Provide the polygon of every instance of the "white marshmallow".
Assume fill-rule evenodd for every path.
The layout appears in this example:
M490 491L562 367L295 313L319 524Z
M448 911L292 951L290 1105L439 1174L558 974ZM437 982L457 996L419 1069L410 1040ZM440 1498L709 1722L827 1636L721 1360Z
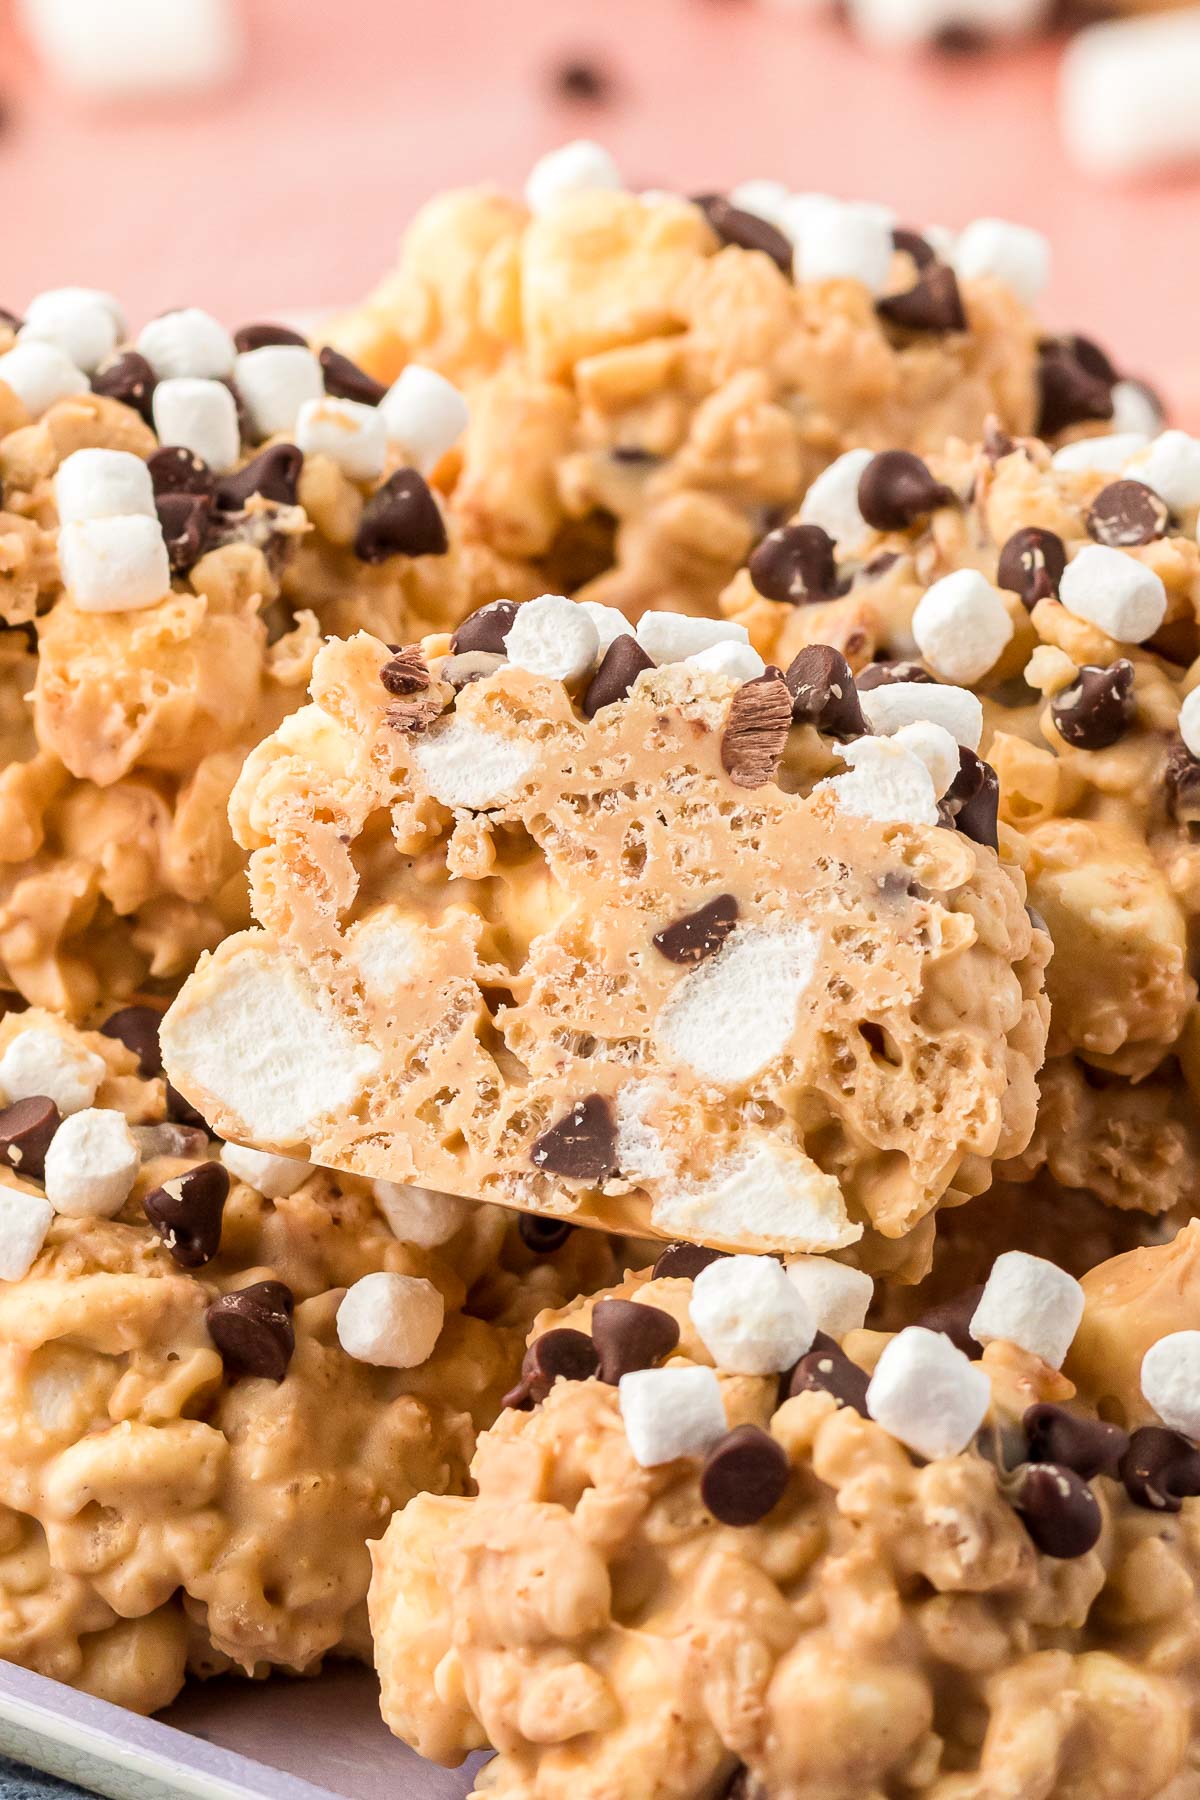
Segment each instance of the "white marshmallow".
M329 396L303 404L296 423L296 443L305 454L323 454L335 462L347 476L356 481L372 481L382 472L387 454L387 433L384 419L379 409L359 402Z
M408 364L381 401L378 409L384 421L388 440L399 446L419 469L428 473L463 435L470 420L467 403L460 391L440 373L417 364Z
M1200 156L1200 117L1195 100L1200 88L1200 18L1194 8L1157 17L1139 16L1097 25L1077 34L1065 53L1060 68L1058 105L1060 125L1069 155L1087 173L1104 177L1135 175Z
M599 653L599 637L595 623L584 609L565 596L546 594L533 599L519 607L505 642L507 660L512 665L536 674L567 682L577 680L594 667Z
M718 951L679 979L655 1020L654 1038L665 1055L719 1086L734 1087L748 1082L783 1055L796 1029L798 1006L817 965L819 935L805 924L736 926Z
M182 378L219 379L232 376L237 353L233 338L212 315L198 308L187 308L167 313L149 322L143 329L137 341L137 348L152 366L159 380Z
M63 288L37 295L25 310L19 341L39 341L56 345L77 368L91 373L116 349L122 324L120 310L113 296L98 291L79 288Z
M124 516L83 519L61 527L58 544L60 569L65 589L73 602L81 611L104 612L140 610L158 603L171 591L170 563L162 530L157 518L132 513Z
M751 178L734 186L729 192L729 200L734 207L760 218L782 230L786 230L784 222L790 197L788 188L782 182L765 178Z
M1131 459L1124 473L1152 488L1173 512L1182 514L1200 506L1200 440L1181 430L1168 430L1157 435L1150 444Z
M197 91L227 80L236 69L242 50L241 10L228 0L110 0L22 0L22 19L38 50L60 80L81 93L104 100Z
M305 1160L264 1152L234 1143L224 1143L220 1151L220 1160L234 1177L255 1189L266 1198L274 1200L291 1196L314 1172L313 1165Z
M461 1228L473 1211L471 1202L457 1196L417 1187L377 1180L372 1184L375 1199L395 1237L400 1240L424 1248L436 1248L449 1241Z
M55 501L60 524L65 525L82 520L140 514L150 518L157 518L152 481L146 462L129 452L105 449L84 449L72 453L60 464L54 479Z
M1141 1389L1144 1397L1166 1426L1194 1438L1200 1435L1200 1330L1191 1329L1171 1333L1155 1342L1145 1354L1141 1367Z
M1054 451L1052 458L1052 467L1059 472L1090 472L1121 473L1131 457L1146 447L1148 438L1139 430L1124 430L1075 440Z
M1083 1316L1084 1294L1079 1282L1048 1260L1014 1250L997 1256L969 1326L971 1336L982 1345L1001 1340L1009 1342L1060 1369Z
M599 144L580 138L544 155L533 165L525 184L525 200L531 212L540 215L583 192L599 190L620 191L624 186L619 170L610 153Z
M957 776L960 764L959 747L954 737L943 727L931 721L920 721L906 725L894 734L893 740L918 757L929 771L937 798L941 799Z
M906 1328L885 1346L869 1385L866 1400L869 1415L889 1433L919 1455L931 1459L957 1454L966 1447L983 1421L992 1398L989 1376L941 1333L917 1325Z
M1049 281L1051 252L1047 239L1035 230L994 218L981 218L973 221L959 234L954 247L953 266L960 279L967 281L990 277L1003 281L1027 306L1036 302Z
M912 634L924 658L937 673L966 686L980 680L993 666L1013 637L1014 626L1002 594L980 573L971 569L960 569L934 583L924 592L912 616Z
M887 284L893 253L891 222L871 206L830 200L799 215L794 255L794 271L797 282L849 279L861 282L873 296L880 294Z
M1088 545L1078 551L1068 564L1059 584L1059 599L1069 612L1092 623L1120 642L1141 643L1155 634L1166 615L1167 595L1161 578L1152 570L1120 550L1101 545Z
M46 1198L56 1212L74 1217L112 1218L121 1210L131 1190L140 1165L140 1151L123 1114L115 1110L90 1108L73 1113L59 1126L46 1153L44 1179Z
M1135 434L1146 440L1161 432L1163 425L1162 409L1153 396L1141 382L1131 379L1122 379L1113 386L1111 396L1113 405L1112 426L1114 434Z
M712 1262L695 1277L689 1307L692 1324L719 1368L735 1374L766 1375L790 1368L810 1348L818 1326L799 1289L774 1258L738 1255Z
M815 1331L821 1331L840 1340L848 1333L863 1326L874 1293L874 1282L868 1274L825 1256L801 1256L787 1261L785 1267L787 1276L802 1297L813 1320Z
M617 608L591 601L584 601L579 603L596 627L598 638L598 655L601 660L618 636L635 636L633 626Z
M64 1116L91 1106L97 1091L106 1074L106 1065L100 1056L46 1028L32 1027L14 1036L0 1058L0 1087L9 1102L36 1097L49 1097Z
M37 419L59 401L90 390L88 378L56 345L35 341L20 342L0 357L0 378L16 395L33 419Z
M512 799L539 761L537 744L485 730L453 714L413 740L412 755L433 798L453 809L484 810L505 804Z
M843 554L854 554L872 534L859 508L858 499L859 484L864 471L874 459L874 453L866 449L855 449L844 453L817 477L806 493L799 512L799 522L821 526L834 540Z
M1200 758L1200 686L1190 692L1183 700L1179 715L1179 730L1185 746L1193 757Z
M687 1456L703 1457L725 1434L728 1427L718 1379L713 1369L697 1366L667 1367L637 1371L623 1376L619 1384L619 1405L632 1454L641 1467L653 1467Z
M839 747L839 755L850 767L848 772L817 783L814 793L829 790L843 813L884 823L905 823L917 825L937 825L937 797L933 780L924 762L893 738L867 736Z
M820 1169L802 1150L768 1138L718 1163L706 1180L693 1186L670 1189L653 1199L651 1217L654 1226L673 1237L716 1241L748 1250L781 1249L793 1252L840 1249L862 1238L863 1227L850 1221L838 1180Z
M955 685L920 682L894 682L859 691L860 705L873 734L890 737L907 725L929 720L948 730L962 747L978 751L983 729L983 709L978 697L965 688Z
M635 635L640 646L656 664L668 664L686 660L717 643L726 642L749 643L748 629L730 621L695 618L669 611L649 611L643 615L637 626Z
M240 431L236 403L230 390L215 379L182 377L161 380L154 390L152 406L155 429L163 445L182 446L201 458L216 472L223 473L235 466L240 452Z
M751 645L726 640L713 645L685 659L688 664L710 673L730 678L742 683L756 679L764 673L766 666L762 658Z
M433 1352L445 1320L445 1304L440 1290L428 1279L378 1270L358 1280L347 1291L338 1308L336 1325L340 1346L355 1360L388 1368L405 1369L419 1367Z
M18 1281L27 1274L42 1247L54 1216L53 1209L42 1196L21 1191L0 1182L0 1281Z
M304 346L273 343L242 353L236 357L233 380L257 435L262 438L293 430L301 405L320 398L324 391L323 371L317 357Z

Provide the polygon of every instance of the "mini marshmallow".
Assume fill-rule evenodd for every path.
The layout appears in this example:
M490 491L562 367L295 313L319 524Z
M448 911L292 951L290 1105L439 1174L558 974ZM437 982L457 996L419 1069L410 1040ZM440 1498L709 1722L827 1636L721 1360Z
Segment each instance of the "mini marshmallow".
M410 364L405 368L380 402L379 411L384 419L388 441L399 446L418 468L428 474L463 435L469 422L468 404L459 390L440 373L417 364Z
M1026 305L1032 305L1040 296L1049 281L1051 251L1047 239L1035 230L994 218L982 218L972 221L959 235L954 246L953 266L960 279L969 281L990 277L1005 283Z
M508 664L536 674L564 681L576 681L594 667L599 651L599 637L595 624L583 608L564 596L546 594L531 600L519 607L505 642Z
M927 721L941 725L965 748L978 752L983 730L983 706L976 695L961 686L923 682L894 682L859 691L861 709L874 735L891 736L910 724Z
M923 656L935 672L966 686L979 680L991 669L1013 637L1014 627L1007 606L998 589L976 570L960 569L935 582L924 592L912 616L912 634Z
M1146 440L1161 432L1163 423L1162 410L1150 391L1138 380L1122 379L1113 386L1111 394L1113 407L1112 424L1114 435L1135 434Z
M263 438L293 430L301 407L307 402L320 399L324 392L324 375L317 357L303 345L267 345L239 354L236 359L233 379L257 436Z
M847 773L819 782L813 792L830 791L843 813L880 822L935 826L938 822L937 796L932 778L924 762L893 738L868 736L839 747L839 755L850 767Z
M685 659L689 665L713 674L729 677L739 682L754 680L763 674L766 666L763 659L751 645L723 640Z
M424 1248L436 1248L450 1240L460 1230L472 1211L471 1202L456 1196L418 1187L378 1180L373 1183L374 1198L395 1237L400 1240Z
M416 736L411 752L433 798L453 809L485 810L509 802L539 762L539 750L534 742L486 730L452 714L435 727Z
M195 91L226 80L236 69L242 50L241 8L228 0L112 0L22 0L22 20L38 50L58 78L83 94L104 100Z
M892 741L901 745L921 760L929 772L937 798L941 799L957 776L960 764L959 747L953 735L940 725L928 720L908 724L895 733Z
M221 379L233 374L237 352L233 339L217 319L201 309L188 308L167 313L149 322L142 330L136 347L152 366L159 380L182 378Z
M1130 458L1147 446L1148 437L1139 430L1125 430L1076 440L1059 448L1052 455L1052 467L1059 472L1098 472L1118 474L1124 470Z
M1200 1437L1200 1330L1191 1329L1171 1333L1155 1342L1146 1353L1141 1364L1141 1390L1144 1397L1165 1425L1192 1438Z
M617 638L624 635L634 636L634 629L623 613L613 607L592 601L584 601L578 603L595 625L598 636L598 656L601 660Z
M800 1294L814 1323L815 1329L841 1340L848 1332L863 1327L874 1292L874 1282L868 1274L825 1256L799 1256L785 1262L787 1277Z
M329 396L303 404L296 423L296 443L305 454L323 454L335 462L351 480L372 481L382 472L387 452L387 433L384 418L379 409L354 401Z
M668 611L649 611L642 616L635 633L639 645L656 664L668 664L686 660L718 643L729 642L748 644L749 638L747 629L730 621L695 618Z
M88 519L135 515L157 518L150 470L142 459L128 452L106 449L83 449L70 454L60 465L54 478L55 501L60 524L65 525Z
M794 272L797 283L848 278L862 283L872 295L881 294L887 283L893 254L892 225L872 206L832 201L812 208L800 216L794 254Z
M1200 86L1200 18L1193 7L1159 17L1137 16L1096 25L1076 35L1064 54L1059 79L1059 118L1068 153L1077 165L1091 175L1128 177L1200 155L1200 114L1195 103Z
M1193 757L1200 758L1200 686L1186 696L1181 705L1178 722L1179 730L1185 746Z
M531 212L540 216L561 203L583 192L600 190L619 191L625 187L615 161L607 150L593 140L578 139L544 155L533 165L525 184L525 200Z
M1080 549L1068 564L1059 584L1059 599L1069 612L1090 622L1120 642L1140 643L1153 636L1166 616L1167 598L1162 579L1153 571L1119 549L1093 544Z
M872 532L859 509L858 496L860 480L866 468L874 459L874 453L866 449L853 449L841 455L821 473L808 489L799 512L799 522L821 526L833 539L844 554L854 554L869 537Z
M131 1190L140 1165L140 1151L123 1114L115 1110L88 1108L74 1113L59 1126L46 1153L44 1178L46 1197L56 1212L73 1217L113 1218L121 1209Z
M155 388L152 403L154 424L162 445L182 446L201 458L215 471L222 473L232 468L238 460L241 444L236 402L230 390L217 380L187 377L161 380Z
M56 345L25 340L0 356L0 378L16 395L32 418L37 419L59 401L90 390L89 378Z
M784 223L790 195L785 183L766 178L751 178L734 186L729 192L729 200L734 207L764 220L782 230L786 230Z
M168 551L158 519L139 514L83 519L61 527L58 545L60 569L64 586L72 602L83 612L107 612L140 610L158 603L172 591Z
M439 1289L428 1279L379 1270L359 1279L346 1291L336 1314L336 1328L341 1347L355 1360L388 1368L407 1369L421 1366L433 1352L445 1321L445 1302Z
M54 1215L53 1208L42 1196L18 1190L0 1183L0 1281L18 1281L27 1274L43 1245Z
M810 1347L818 1326L797 1285L790 1281L781 1264L770 1257L738 1255L719 1259L701 1270L694 1280L689 1307L692 1324L719 1368L735 1374L767 1375L791 1368Z
M220 1159L232 1175L258 1191L263 1197L274 1200L289 1197L314 1173L313 1165L304 1160L261 1151L233 1143L224 1143L220 1151Z
M619 1383L619 1405L633 1458L643 1467L655 1467L685 1456L703 1457L728 1430L719 1381L712 1368L669 1366L624 1374Z
M819 959L820 933L806 924L783 919L777 924L738 924L719 950L682 976L663 1005L652 1028L660 1050L709 1081L728 1087L744 1085L784 1054L795 1032L799 1002L812 980Z
M907 1327L885 1346L869 1385L865 1399L869 1415L890 1434L919 1455L930 1459L957 1454L969 1443L985 1418L991 1399L990 1377L940 1332L919 1326Z
M17 1034L9 1043L0 1059L0 1087L9 1103L35 1097L49 1097L65 1117L90 1106L106 1073L106 1065L101 1057L47 1028L33 1027Z
M1078 1281L1051 1262L1021 1251L1006 1252L997 1257L969 1326L971 1335L980 1345L1005 1340L1060 1369L1083 1316L1084 1292Z
M116 349L123 323L119 307L114 297L96 290L65 288L45 292L35 297L25 309L23 326L18 335L20 342L36 341L54 344L81 370L91 373Z
M1157 435L1146 449L1133 456L1124 473L1151 487L1174 513L1184 513L1200 506L1200 440L1181 430L1168 430Z

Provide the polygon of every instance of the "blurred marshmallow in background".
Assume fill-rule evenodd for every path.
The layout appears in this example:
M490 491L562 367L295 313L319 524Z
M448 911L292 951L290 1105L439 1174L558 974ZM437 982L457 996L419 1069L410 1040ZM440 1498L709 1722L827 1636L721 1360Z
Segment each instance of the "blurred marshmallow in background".
M17 15L25 33L52 75L64 86L90 99L123 100L200 92L225 84L239 71L244 53L244 33L238 0L17 0Z
M1138 175L1164 166L1200 158L1200 6L1154 16L1135 16L1094 26L1081 33L1067 49L1061 72L1060 116L1068 153L1084 171L1102 177Z

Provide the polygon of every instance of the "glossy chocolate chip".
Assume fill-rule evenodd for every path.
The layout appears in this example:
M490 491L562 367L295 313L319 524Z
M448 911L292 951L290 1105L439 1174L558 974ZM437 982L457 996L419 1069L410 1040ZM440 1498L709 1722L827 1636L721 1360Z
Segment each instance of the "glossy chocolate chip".
M750 790L760 788L774 779L785 748L792 719L793 698L780 670L769 666L763 674L742 684L733 694L721 740L721 763L734 785Z
M576 1228L565 1221L529 1214L520 1214L517 1224L518 1235L525 1247L535 1254L542 1255L552 1254L564 1246Z
M1111 547L1122 548L1142 546L1163 536L1168 522L1168 510L1159 496L1143 482L1130 479L1120 479L1106 485L1096 497L1088 511L1086 523L1089 534L1096 542Z
M957 830L977 843L992 849L998 849L999 779L993 767L968 748L961 745L959 752L959 772L943 797L942 808Z
M791 279L793 264L793 247L787 237L768 221L734 206L723 194L702 194L694 197L693 203L699 207L722 245L765 253L783 273Z
M186 576L205 552L209 544L213 505L211 498L205 495L182 493L164 493L156 497L156 512L166 545L172 575Z
M1086 1481L1100 1474L1116 1477L1130 1441L1127 1433L1116 1425L1071 1412L1066 1408L1050 1402L1038 1402L1025 1411L1022 1422L1027 1441L1029 1461L1033 1463L1054 1463L1073 1471Z
M190 1103L180 1091L168 1080L166 1084L166 1117L171 1122L203 1130L207 1137L211 1135L208 1123L198 1109Z
M1039 347L1038 379L1039 407L1037 435L1051 438L1074 424L1110 421L1113 412L1112 391L1113 379L1102 370L1103 354L1086 340L1066 337L1043 340Z
M700 1477L700 1496L708 1511L720 1522L740 1529L751 1526L767 1516L781 1500L788 1483L789 1465L786 1453L771 1435L754 1424L744 1424L728 1432L710 1451Z
M1188 1437L1162 1426L1145 1426L1134 1431L1120 1465L1120 1476L1131 1499L1136 1504L1158 1512L1179 1513L1184 1498L1200 1495L1200 1452Z
M153 426L153 396L157 381L153 366L138 352L130 350L121 353L97 370L90 378L93 392L126 405L136 411L148 425Z
M217 486L216 497L218 507L227 511L242 511L254 496L281 505L296 505L299 480L304 460L303 453L296 445L286 442L278 442L268 446L239 469L221 478Z
M237 329L234 334L234 343L239 354L270 346L284 346L307 347L308 341L304 335L290 327L272 322L255 322Z
M545 1400L556 1380L581 1381L594 1377L598 1371L599 1361L595 1345L587 1334L571 1328L556 1328L541 1335L525 1351L519 1383L503 1397L502 1405L507 1409L528 1410Z
M410 558L446 555L449 544L443 517L431 490L421 474L414 468L403 468L392 474L365 504L353 548L358 559L374 565L399 554Z
M886 296L876 301L876 309L879 315L893 325L912 331L940 333L965 330L968 323L957 278L953 270L946 265L935 263L920 270L917 280L912 287L902 292Z
M593 1184L606 1180L617 1172L616 1149L616 1123L610 1102L604 1096L592 1095L575 1104L567 1115L539 1137L531 1148L530 1159L537 1168L568 1179Z
M147 1218L163 1238L174 1261L185 1269L205 1266L217 1255L220 1246L223 1211L230 1187L230 1176L222 1164L209 1160L186 1171L147 1193L142 1203Z
M1018 595L1030 611L1041 599L1056 598L1067 560L1066 548L1061 538L1051 531L1037 527L1026 527L1011 535L1000 552L997 574L998 586Z
M110 1015L100 1027L101 1033L122 1043L137 1056L139 1072L144 1077L154 1077L162 1074L163 1064L159 1041L159 1032L162 1015L156 1008L143 1005L133 1005L119 1009Z
M208 1307L205 1316L209 1333L221 1356L228 1373L283 1381L296 1346L292 1317L295 1299L290 1289L276 1280L267 1280L224 1295Z
M1094 1547L1101 1534L1103 1517L1098 1501L1088 1484L1072 1469L1052 1463L1031 1463L1016 1471L1010 1498L1036 1548L1044 1554L1057 1559L1068 1559L1081 1556Z
M1121 659L1108 666L1082 665L1075 681L1052 699L1050 710L1054 725L1065 742L1077 748L1093 751L1108 748L1120 739L1133 721L1136 711L1133 695L1134 671L1130 660Z
M868 524L881 531L904 530L937 509L954 503L955 497L950 489L936 480L922 459L905 450L887 450L874 456L864 469L858 485L858 507Z
M319 362L324 375L325 394L374 407L378 405L388 391L386 387L347 357L329 346L324 346L319 353Z
M633 636L623 633L612 641L583 695L581 704L584 715L591 719L602 708L626 698L640 674L654 666L653 661Z
M739 910L736 898L728 894L718 896L692 913L683 916L653 935L653 945L667 960L678 964L697 965L719 950L736 924Z
M32 1096L12 1103L0 1110L0 1162L22 1176L41 1179L44 1174L45 1155L62 1119L54 1100L44 1096Z
M147 463L155 495L174 494L198 495L212 498L216 493L217 477L205 461L183 446L166 446L153 453Z
M812 1349L797 1363L791 1374L788 1385L788 1396L794 1396L807 1391L817 1391L832 1394L839 1407L848 1406L864 1417L868 1416L866 1402L869 1376L835 1344L831 1346Z
M660 1253L653 1266L652 1274L654 1278L667 1278L692 1279L713 1262L720 1259L725 1253L717 1250L684 1242L678 1242L669 1245Z
M771 600L795 605L826 600L844 591L844 584L839 585L835 555L835 541L821 526L813 524L784 525L766 535L751 554L748 565L750 579L757 592Z
M1072 334L1068 339L1076 361L1093 377L1103 382L1111 389L1120 379L1118 370L1102 347L1093 340L1081 334Z
M512 601L501 600L492 603L470 615L459 625L451 640L450 648L453 653L476 652L503 653L508 633L516 617L517 605Z
M845 657L830 645L806 645L794 658L785 675L785 681L792 698L793 722L814 725L817 730L844 743L866 733L868 729L853 675Z
M877 661L870 664L855 677L856 686L859 692L870 691L876 688L898 682L913 682L936 684L936 678L919 663L906 660Z
M1193 757L1181 740L1177 739L1170 747L1164 768L1164 782L1169 813L1176 822L1189 828L1200 825L1200 760Z
M400 649L380 667L379 677L381 684L388 693L397 698L406 698L426 690L431 684L431 675L419 645L410 645Z
M969 1326L983 1292L983 1283L972 1286L950 1299L937 1303L918 1317L913 1323L947 1336L955 1346L973 1361L982 1357L983 1347L970 1335Z
M624 1374L656 1366L677 1347L680 1335L678 1323L672 1315L655 1306L621 1299L606 1299L597 1304L592 1317L592 1337L599 1359L600 1379L610 1385L617 1385Z

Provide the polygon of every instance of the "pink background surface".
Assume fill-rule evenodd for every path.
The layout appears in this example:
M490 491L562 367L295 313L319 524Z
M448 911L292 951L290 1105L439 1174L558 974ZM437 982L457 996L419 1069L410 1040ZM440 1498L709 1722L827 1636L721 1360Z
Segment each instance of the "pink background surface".
M7 117L0 139L0 302L18 309L37 288L74 280L114 287L137 317L173 304L204 303L234 324L284 305L335 305L357 295L385 267L412 207L441 186L492 177L516 186L536 154L573 134L597 135L613 147L630 182L699 189L762 173L852 197L888 199L913 220L959 225L980 212L1028 220L1055 240L1055 276L1043 309L1049 324L1089 330L1127 367L1165 385L1178 415L1200 424L1200 351L1194 322L1200 274L1200 176L1120 189L1100 187L1068 169L1057 140L1053 104L1058 47L1044 44L978 60L872 58L828 20L787 18L742 0L345 0L241 0L250 26L250 57L241 81L218 98L117 112L89 111L40 80L0 2L0 91ZM617 95L605 106L573 105L555 97L548 72L559 59L593 55L613 74Z

